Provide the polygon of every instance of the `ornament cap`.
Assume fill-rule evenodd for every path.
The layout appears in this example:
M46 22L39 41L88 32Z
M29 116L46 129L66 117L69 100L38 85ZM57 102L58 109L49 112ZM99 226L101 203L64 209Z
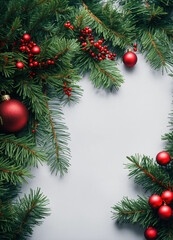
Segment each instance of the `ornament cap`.
M1 96L2 101L10 100L11 98L9 97L11 96L6 94Z
M127 52L132 52L132 49L128 49Z

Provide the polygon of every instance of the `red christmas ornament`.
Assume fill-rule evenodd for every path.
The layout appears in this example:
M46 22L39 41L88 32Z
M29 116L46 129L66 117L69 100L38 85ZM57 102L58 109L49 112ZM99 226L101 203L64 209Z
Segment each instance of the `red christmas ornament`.
M171 160L170 156L167 152L163 151L161 152L159 152L156 157L156 160L158 164L163 166L168 164L170 161Z
M169 206L165 205L164 205L160 207L158 211L159 217L164 220L168 220L171 216L172 214L172 210Z
M29 42L31 38L29 34L24 34L23 39L28 42Z
M153 208L159 208L162 204L163 203L162 198L158 195L152 195L149 199L149 205Z
M128 50L128 52L124 55L123 60L124 64L128 67L132 67L136 64L137 60L137 58L136 54L131 51L133 50Z
M36 55L40 53L40 47L36 46L34 46L31 50L32 54Z
M11 100L9 95L3 95L2 98L3 102L0 105L0 129L1 129L6 132L10 132L10 133L19 131L27 124L28 120L28 111L24 105L24 104L17 100L13 99Z
M24 66L25 65L21 62L17 62L16 65L16 67L22 69Z
M166 191L164 191L161 196L162 200L168 204L170 204L172 202L173 198L173 192L168 190Z
M144 235L147 240L155 240L157 237L157 230L155 228L151 227L150 226L147 230L146 228Z

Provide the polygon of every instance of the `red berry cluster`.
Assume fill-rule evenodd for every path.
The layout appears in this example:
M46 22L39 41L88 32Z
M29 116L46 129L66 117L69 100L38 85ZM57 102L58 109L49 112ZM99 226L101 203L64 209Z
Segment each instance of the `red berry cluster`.
M134 48L135 53L137 50L137 44L135 43L133 46Z
M64 85L64 91L66 95L71 96L71 94L72 88L68 88L67 86L67 82L65 80Z
M152 195L149 199L149 204L152 208L156 209L159 208L158 210L158 214L160 218L164 220L168 220L172 215L172 210L170 206L168 206L173 200L173 192L168 190L166 191L164 191L161 196L157 195Z
M70 29L74 30L74 28L70 23L70 21L66 21L68 22L64 24L64 26Z
M29 41L31 40L31 38L29 34L25 34L21 40L21 44L19 48L22 52L27 52L28 56L28 64L30 68L35 69L37 68L35 67L47 67L48 65L52 65L56 62L53 60L51 60L49 59L45 61L41 62L36 61L35 56L36 54L37 56L40 52L40 47L38 47L33 41ZM17 61L16 67L21 69L25 66L24 65L20 60L18 63ZM35 72L30 72L30 78L33 78L36 74ZM55 60L59 57L55 56Z
M80 40L81 44L84 48L81 49L84 51L85 51L89 52L92 57L96 60L102 61L102 60L106 59L106 57L107 55L110 60L114 60L116 55L117 54L110 53L106 45L104 46L102 46L104 39L99 40L96 42L95 43L94 38L91 32L93 31L88 27L85 27L81 32Z

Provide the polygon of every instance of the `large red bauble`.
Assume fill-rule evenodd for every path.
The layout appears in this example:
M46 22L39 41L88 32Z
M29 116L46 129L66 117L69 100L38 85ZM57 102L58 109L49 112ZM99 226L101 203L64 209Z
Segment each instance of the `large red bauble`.
M160 207L158 211L159 217L164 220L168 220L172 215L172 210L169 206L165 205L164 205Z
M145 238L148 240L155 240L157 237L157 230L155 228L151 227L150 227L147 229L146 230L144 234Z
M132 67L136 64L137 60L137 58L136 54L130 51L128 52L124 55L123 60L124 64L128 67Z
M24 34L23 39L28 42L29 42L31 38L29 34Z
M169 163L171 159L169 153L168 153L164 151L160 152L159 152L156 157L156 160L159 165L163 165L163 166L168 164Z
M149 205L153 208L159 208L162 204L163 203L162 198L158 195L152 195L149 199Z
M34 46L31 50L32 54L36 55L40 53L40 47L36 46Z
M1 129L6 132L10 132L10 133L19 131L27 124L28 118L28 111L24 105L24 104L17 100L11 99L13 100L7 100L3 101L0 105L0 129Z
M162 200L168 204L170 204L172 202L173 198L173 192L168 190L166 191L164 191L161 196Z
M22 69L24 66L25 65L21 62L17 62L16 65L16 67Z

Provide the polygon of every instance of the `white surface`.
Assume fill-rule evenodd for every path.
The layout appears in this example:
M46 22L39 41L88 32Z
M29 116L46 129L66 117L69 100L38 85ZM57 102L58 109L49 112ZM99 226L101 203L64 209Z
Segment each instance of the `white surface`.
M34 169L33 173L36 177L28 185L24 187L23 191L28 193L30 188L42 187L40 188L50 200L51 216L46 219L40 227L36 227L32 239L37 240L133 240L144 239L143 232L136 227L125 226L119 227L111 218L111 207L125 196L129 196L129 198L136 198L138 194L143 194L141 187L135 185L133 181L128 179L128 171L124 169L123 164L128 162L125 156L140 153L154 157L163 147L161 140L161 135L167 132L168 118L168 114L171 110L172 92L172 82L171 78L153 70L145 62L142 56L138 54L138 62L134 69L126 70L122 62L119 67L125 79L125 82L117 93L109 93L102 90L95 89L87 76L80 82L84 90L84 94L79 104L69 107L65 106L65 120L71 134L70 148L72 153L71 166L67 175L61 179L53 175L51 176L47 166L41 167Z

